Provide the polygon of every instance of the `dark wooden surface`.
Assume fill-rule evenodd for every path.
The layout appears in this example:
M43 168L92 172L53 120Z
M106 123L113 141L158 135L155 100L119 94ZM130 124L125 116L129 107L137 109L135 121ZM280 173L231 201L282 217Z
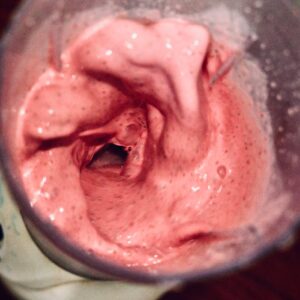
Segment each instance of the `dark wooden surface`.
M289 249L283 252L278 251L270 255L246 270L229 276L203 283L196 283L188 285L181 290L164 296L162 300L300 300L300 239ZM4 32L12 13L21 0L0 0L0 35ZM0 300L14 300L1 284L0 287Z

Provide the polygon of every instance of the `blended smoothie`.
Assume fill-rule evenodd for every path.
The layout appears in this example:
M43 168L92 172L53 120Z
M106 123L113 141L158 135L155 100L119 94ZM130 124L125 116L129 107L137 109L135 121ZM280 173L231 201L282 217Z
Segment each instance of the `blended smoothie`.
M27 95L19 115L17 137L18 151L18 162L22 175L23 183L33 208L75 244L104 258L129 267L146 267L152 270L161 264L168 268L176 265L175 260L185 264L185 258L191 253L206 251L214 241L221 240L251 222L265 200L271 169L271 149L258 112L255 108L250 94L243 88L233 70L243 50L222 38L218 40L206 26L180 19L136 20L115 17L103 20L84 31L76 40L63 51L61 58L61 69L51 64Z

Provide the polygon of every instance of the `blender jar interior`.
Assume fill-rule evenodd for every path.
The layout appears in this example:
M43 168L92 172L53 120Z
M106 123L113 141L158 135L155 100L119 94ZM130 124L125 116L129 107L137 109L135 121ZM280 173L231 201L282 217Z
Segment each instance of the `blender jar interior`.
M300 29L300 10L294 2L286 0L244 1L170 1L166 0L148 1L102 1L60 1L56 3L45 1L29 1L25 3L2 44L1 51L1 158L8 181L28 227L34 239L44 252L57 263L70 271L87 277L102 278L104 273L123 278L149 282L173 279L188 279L201 278L234 268L239 267L283 241L294 229L298 221L300 212L299 196L300 190L300 131L298 126L300 119L300 47L299 43ZM276 167L281 176L281 188L288 200L284 200L276 195L269 202L268 211L271 215L280 205L276 199L287 202L283 209L276 213L261 237L254 230L247 232L248 239L231 241L213 249L213 260L209 257L199 257L199 264L192 269L174 273L170 270L151 274L141 270L129 269L104 260L84 251L65 238L43 219L31 208L24 192L14 165L15 124L19 109L27 92L43 71L47 68L50 42L55 41L57 55L85 28L97 20L108 16L126 13L130 17L138 17L146 12L152 18L182 16L188 19L197 21L196 11L201 11L220 4L225 5L240 12L255 29L257 36L250 44L248 52L257 59L268 78L268 108L271 115L276 162ZM82 20L76 28L70 25L75 18ZM95 11L92 15L84 15L89 10ZM261 214L262 220L265 214Z

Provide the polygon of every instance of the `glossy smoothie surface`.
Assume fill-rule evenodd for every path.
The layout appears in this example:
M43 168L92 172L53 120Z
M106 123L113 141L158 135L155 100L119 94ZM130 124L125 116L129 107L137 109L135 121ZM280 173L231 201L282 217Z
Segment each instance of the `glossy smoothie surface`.
M60 70L51 65L35 84L24 100L18 123L18 161L23 177L23 182L33 208L73 242L84 249L127 266L150 267L161 264L171 266L174 260L183 261L187 254L207 248L212 240L220 239L250 223L263 201L270 170L270 158L269 145L250 95L243 90L232 70L234 59L240 50L216 39L207 28L198 24L178 19L163 19L157 22L116 18L111 18L100 22L89 28L62 53L62 66Z

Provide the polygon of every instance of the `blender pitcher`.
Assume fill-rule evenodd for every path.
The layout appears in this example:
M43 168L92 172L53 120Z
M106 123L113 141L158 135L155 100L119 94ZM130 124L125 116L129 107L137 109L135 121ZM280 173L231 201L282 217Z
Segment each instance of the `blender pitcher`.
M300 30L300 1L280 0L253 1L249 0L198 1L190 0L181 1L163 0L152 1L122 0L103 1L99 0L68 0L64 1L42 0L28 0L22 5L1 45L1 62L0 101L1 135L0 152L2 167L0 202L0 222L3 233L3 238L0 244L0 273L4 282L19 299L44 300L56 298L61 300L94 299L156 299L165 292L187 281L207 279L223 273L242 268L274 248L283 245L293 234L299 222L300 208L299 200L300 188L300 132L298 124L300 120L300 46L299 42ZM276 166L281 178L280 185L286 197L275 195L268 205L268 211L272 216L272 220L262 236L250 232L251 240L238 240L219 249L214 252L216 259L211 260L190 270L155 272L133 269L118 265L79 248L38 215L30 205L14 165L14 139L16 122L22 101L30 88L48 66L49 58L59 67L61 53L78 34L97 21L112 16L126 16L130 18L144 18L155 19L180 17L209 25L207 19L196 12L206 11L217 5L223 5L241 14L255 30L256 35L251 37L247 52L256 59L267 76L268 82L268 108L272 121L272 135L275 152ZM231 255L216 255L228 251ZM271 208L277 206L276 214ZM258 92L254 87L252 94Z

